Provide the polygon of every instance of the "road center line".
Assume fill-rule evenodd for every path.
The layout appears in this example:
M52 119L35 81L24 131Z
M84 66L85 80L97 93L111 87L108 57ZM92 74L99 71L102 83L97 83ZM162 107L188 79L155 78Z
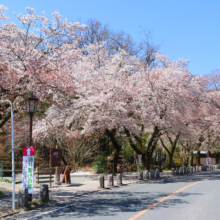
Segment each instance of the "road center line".
M173 195L174 195L179 192L185 189L201 182L215 177L220 176L220 175L215 175L215 176L207 178L191 184L180 189L172 193L158 201L159 202L154 203L151 205L146 209L138 213L134 216L133 217L128 219L129 220L134 220L138 218L138 217L142 215L155 206L167 199Z

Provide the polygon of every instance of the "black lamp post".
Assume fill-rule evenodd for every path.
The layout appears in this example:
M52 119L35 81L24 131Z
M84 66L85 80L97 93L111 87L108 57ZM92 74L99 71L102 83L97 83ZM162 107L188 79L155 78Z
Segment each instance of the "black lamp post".
M26 100L27 108L27 112L29 112L30 118L30 133L29 142L29 146L32 146L32 122L34 113L38 110L37 109L38 99L35 97L31 97Z
M30 118L30 133L29 142L29 146L32 146L32 124L33 116L37 109L38 99L35 97L31 97L26 100L27 108L27 112L29 112ZM29 200L30 203L32 200L32 194L28 194L29 196L28 200Z

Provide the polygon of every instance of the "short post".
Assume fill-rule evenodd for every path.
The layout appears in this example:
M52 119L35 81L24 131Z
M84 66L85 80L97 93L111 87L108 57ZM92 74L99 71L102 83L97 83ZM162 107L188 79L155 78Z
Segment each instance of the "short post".
M61 185L60 178L60 167L58 166L56 167L55 168L55 185ZM59 147L57 144L56 149L59 149Z
M40 200L43 202L48 202L49 200L49 194L48 185L46 184L41 184L40 187Z
M28 207L28 190L26 187L25 189L23 188L21 189L19 189L18 198L18 206L21 207Z
M176 174L179 175L179 167L176 167Z
M107 185L111 187L115 186L114 185L114 179L112 174L111 174L107 176L108 180L107 178Z
M190 173L193 173L193 167L191 165L190 169Z
M145 170L144 175L145 178L148 179L149 179L149 170Z
M183 168L181 166L179 169L179 174L182 175L183 173Z
M156 169L155 178L160 178L160 173L159 169Z
M104 188L104 175L102 175L98 177L99 187L100 188Z
M194 165L193 169L193 173L197 172L196 171L196 167Z
M117 181L117 185L122 185L122 174L117 174L117 178L116 176Z
M143 180L143 171L139 171L138 174L138 180Z
M172 174L173 175L177 174L175 172L175 168L171 168Z
M187 169L187 173L190 173L190 167L188 165Z
M150 172L150 179L154 179L155 178L155 174L154 169L151 169Z

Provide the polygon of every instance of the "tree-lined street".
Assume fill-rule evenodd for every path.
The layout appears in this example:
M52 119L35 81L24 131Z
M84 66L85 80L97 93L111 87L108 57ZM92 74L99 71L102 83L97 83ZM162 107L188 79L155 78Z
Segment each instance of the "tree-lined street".
M95 219L93 220L102 219L152 219L159 220L178 219L182 220L187 219L199 220L200 219L205 220L210 218L213 219L218 219L219 213L219 197L220 171L214 171L210 172L206 172L190 175L178 176L155 181L146 182L146 181L131 185L104 190L104 191L83 196L84 197L75 198L65 204L48 209L32 211L32 212L15 216L8 219ZM156 203L165 198L165 200L158 204L136 218L135 216L142 211L148 209L152 204ZM167 198L165 197L179 190L182 190Z
M21 213L11 218L44 219L56 218L67 219L75 218L88 219L206 219L212 218L217 219L218 189L220 169L220 75L218 54L219 30L217 21L219 21L219 2L208 4L196 0L188 3L171 0L156 5L154 1L130 0L117 2L117 8L114 1L89 1L85 4L74 0L53 1L47 0L42 4L35 0L24 6L26 1L13 2L2 0L0 7L0 170L0 198L3 202L2 212L7 212L11 209L7 195L8 184L13 184L13 211ZM88 174L86 184L71 185L71 178L77 173L81 175ZM165 35L169 45L154 40L154 25L159 28L161 41ZM132 32L134 26L139 28L139 38ZM140 182L131 185L129 175ZM75 14L85 16L83 20L76 18ZM120 24L125 30L114 28ZM127 182L121 186L122 176ZM114 178L118 187L112 187ZM59 198L68 199L61 203ZM17 203L15 208L15 188ZM29 208L38 206L31 212ZM172 178L163 178L169 174ZM88 179L91 174L95 179ZM72 195L83 195L76 198ZM107 190L103 179L107 182ZM15 174L17 178L15 187ZM40 210L42 202L44 207Z

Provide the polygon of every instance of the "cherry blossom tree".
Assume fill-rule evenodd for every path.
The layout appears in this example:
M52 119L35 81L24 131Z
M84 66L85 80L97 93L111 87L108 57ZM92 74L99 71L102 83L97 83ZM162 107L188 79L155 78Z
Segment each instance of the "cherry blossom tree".
M5 22L9 18L2 12L8 8L0 6L0 19L5 21L0 28L0 95L2 99L8 98L15 103L15 112L22 112L23 108L22 103L30 94L37 96L42 101L49 103L55 103L61 106L69 103L66 97L75 93L74 74L74 67L80 61L82 54L81 49L77 48L77 42L80 37L77 33L79 30L83 31L85 26L78 23L73 23L63 19L59 12L54 11L52 20L48 19L44 13L38 16L33 8L26 8L27 15L18 14L16 16L20 23L20 26L10 22ZM0 128L4 125L10 117L10 113L4 110L9 107L5 104L0 110ZM71 43L67 42L71 39Z

